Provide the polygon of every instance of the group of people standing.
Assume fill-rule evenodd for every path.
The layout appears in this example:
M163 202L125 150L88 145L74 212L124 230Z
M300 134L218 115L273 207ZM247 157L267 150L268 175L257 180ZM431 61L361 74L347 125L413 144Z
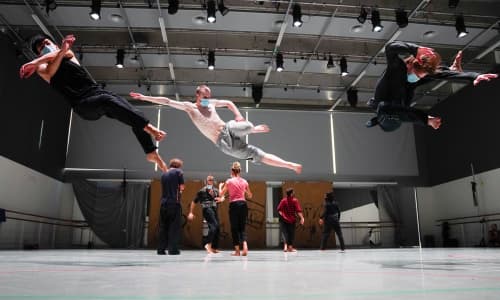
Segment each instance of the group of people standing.
M208 226L208 233L204 242L204 247L209 254L214 254L219 252L220 223L217 211L217 205L229 199L229 218L231 229L231 234L234 251L231 255L236 256L248 256L248 246L246 228L248 213L247 199L252 199L252 194L249 184L241 175L241 166L239 162L234 162L231 167L231 177L217 187L215 185L215 178L209 174L206 180L206 185L198 191L195 198L190 204L187 218L190 222L195 218L194 211L196 204L200 204L202 208L202 215ZM179 247L182 214L181 203L181 194L184 189L184 181L182 169L182 161L178 159L171 159L169 166L169 170L161 176L162 194L160 213L160 220L159 241L157 253L165 256L167 248L170 255L180 254ZM277 208L284 247L284 252L295 252L294 241L297 218L299 216L299 224L303 225L305 221L299 201L295 196L293 188L288 188L286 192L286 196L281 200ZM337 234L342 252L345 248L343 237L339 222L340 218L340 209L333 197L333 192L329 192L325 196L324 210L319 220L319 224L324 226L320 249L325 251L327 241L333 228Z

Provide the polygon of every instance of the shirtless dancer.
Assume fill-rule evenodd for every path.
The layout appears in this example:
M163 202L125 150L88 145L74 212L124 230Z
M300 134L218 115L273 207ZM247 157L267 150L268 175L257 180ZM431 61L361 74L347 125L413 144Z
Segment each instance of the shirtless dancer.
M232 101L224 100L211 99L211 91L209 87L205 85L199 85L196 90L196 103L185 101L179 102L163 97L152 97L133 92L129 95L135 99L137 99L170 106L177 109L185 111L189 116L196 127L223 152L239 159L250 159L256 163L260 162L272 166L286 168L290 169L300 174L302 170L302 165L292 162L288 162L273 154L267 153L259 148L252 145L248 145L242 138L251 133L265 133L271 131L267 125L259 125L255 126L250 122L244 119L236 106ZM234 113L235 119L225 123L219 116L216 111L216 107L226 107Z

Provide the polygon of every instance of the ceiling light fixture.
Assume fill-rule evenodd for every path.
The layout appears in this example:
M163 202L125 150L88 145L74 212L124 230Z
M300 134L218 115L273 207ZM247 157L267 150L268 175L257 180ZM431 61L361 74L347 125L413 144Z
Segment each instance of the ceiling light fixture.
M347 76L349 74L348 70L347 61L345 57L342 57L340 61L341 76Z
M213 50L209 50L208 55L208 69L210 70L214 70L215 66L215 51Z
M125 50L123 49L119 49L117 50L116 59L116 64L115 66L120 69L124 67L124 62Z
M179 8L179 0L168 0L169 5L167 10L168 14L173 15L177 13Z
M371 17L372 27L373 25L372 31L375 32L381 32L383 28L383 27L381 24L380 14L378 10L374 8L375 9L372 9Z
M294 4L293 9L292 15L293 17L293 27L301 27L303 23L301 19L302 17L301 8L299 4Z
M96 21L100 19L101 18L100 14L101 8L101 0L92 0L91 5L91 11L89 14L91 19Z
M276 71L278 72L282 72L284 69L284 65L283 56L279 51L276 56Z
M401 8L396 10L396 22L399 27L399 28L403 28L407 27L409 22L407 12L403 9Z
M216 21L216 7L215 0L208 0L207 3L207 22L210 23L215 23Z
M229 12L229 8L227 8L224 4L223 0L219 0L218 3L218 9L222 16L224 16Z
M366 21L368 14L368 13L365 7L363 6L361 6L360 11L360 13L358 17L357 18L358 22L362 24L364 24Z
M456 28L458 38L462 38L468 35L468 33L465 24L463 15L458 15L456 18L455 28Z

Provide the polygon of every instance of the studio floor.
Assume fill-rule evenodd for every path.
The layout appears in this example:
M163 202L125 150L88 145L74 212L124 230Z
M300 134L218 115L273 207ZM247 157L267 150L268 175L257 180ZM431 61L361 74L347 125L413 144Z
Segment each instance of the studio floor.
M382 249L348 250L344 253L334 250L321 252L316 250L300 250L296 253L284 253L277 250L251 251L248 257L231 257L229 251L207 256L202 250L183 251L179 256L157 256L155 251L143 250L47 250L25 251L0 251L0 299L105 299L141 300L146 299L383 299L475 299L500 299L500 249L467 248L455 249Z

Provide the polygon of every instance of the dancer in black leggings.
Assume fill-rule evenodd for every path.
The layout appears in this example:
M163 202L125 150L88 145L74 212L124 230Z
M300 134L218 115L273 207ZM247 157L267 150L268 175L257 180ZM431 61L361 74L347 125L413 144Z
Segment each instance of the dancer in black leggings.
M345 251L345 246L343 237L339 221L341 212L337 202L334 201L333 192L330 192L325 195L324 211L319 220L319 224L324 226L321 239L320 250L325 250L328 238L332 229L334 230L338 237L340 244L341 251Z
M102 89L81 66L74 54L70 49L75 40L74 35L66 36L60 49L50 37L41 34L34 36L31 40L32 51L40 56L20 68L20 78L28 78L35 72L53 88L61 93L79 116L86 120L96 120L104 115L118 120L131 127L146 155L147 160L157 164L161 170L167 171L167 166L158 153L151 136L157 141L161 141L165 137L166 133L151 125L142 113L120 96Z
M230 219L233 244L235 250L232 256L245 256L248 254L248 250L246 230L246 225L248 213L248 208L246 198L251 199L252 195L247 181L240 176L241 170L241 166L239 162L233 162L231 170L231 178L227 180L221 192L221 197L218 198L218 202L223 202L225 199L225 194L228 193L230 201L229 214ZM242 247L242 251L240 253L240 246Z
M209 175L206 180L207 184L198 192L195 199L191 203L190 207L190 211L187 217L189 221L193 220L195 216L193 213L194 208L196 203L200 203L202 207L202 211L203 217L207 223L208 227L208 234L206 242L204 246L209 254L218 253L218 247L220 231L220 224L217 212L217 206L216 199L219 195L219 190L215 186L215 180L213 176Z

